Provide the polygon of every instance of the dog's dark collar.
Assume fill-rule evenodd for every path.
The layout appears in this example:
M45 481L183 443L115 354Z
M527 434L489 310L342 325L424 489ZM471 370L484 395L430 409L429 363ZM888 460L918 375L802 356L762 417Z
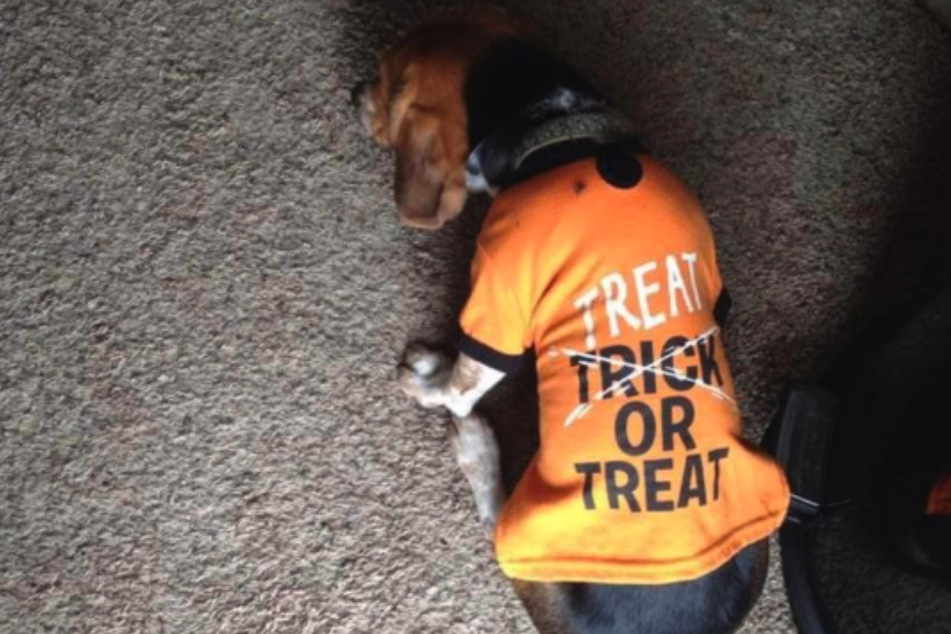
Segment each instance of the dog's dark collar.
M487 137L470 153L467 162L467 183L471 190L494 192L558 165L594 155L602 146L634 138L632 126L623 116L611 110L598 109L591 111L553 116L529 127L520 134L503 132Z
M513 156L513 167L516 171L521 168L529 157L538 152L558 144L588 140L600 144L612 143L631 136L633 132L631 125L627 120L613 112L593 112L589 113L572 114L551 119L529 131L516 147Z

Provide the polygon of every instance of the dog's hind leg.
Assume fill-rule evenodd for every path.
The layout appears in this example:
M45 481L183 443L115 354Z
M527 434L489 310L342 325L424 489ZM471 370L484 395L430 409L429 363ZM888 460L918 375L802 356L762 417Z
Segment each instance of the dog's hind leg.
M501 476L500 451L494 433L483 416L474 411L465 416L452 416L452 425L449 431L449 437L457 462L468 482L473 493L480 518L491 534L494 530L505 499L505 495Z

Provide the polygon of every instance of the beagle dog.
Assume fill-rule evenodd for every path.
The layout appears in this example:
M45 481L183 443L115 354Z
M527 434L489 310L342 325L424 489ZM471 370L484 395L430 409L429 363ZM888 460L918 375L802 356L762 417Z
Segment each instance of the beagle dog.
M499 562L506 575L541 588L556 599L559 630L583 633L711 634L736 631L762 590L767 562L767 537L782 523L790 497L781 468L740 438L740 418L719 329L728 301L716 264L712 234L696 197L637 141L628 122L582 77L539 47L521 24L497 9L466 9L445 13L414 28L382 57L378 78L355 93L366 127L377 142L396 152L395 196L400 219L408 225L434 231L461 212L469 192L480 191L493 195L472 266L472 291L460 320L463 333L457 359L418 343L407 346L397 373L401 389L425 408L447 408L455 424L450 443L472 490L480 518L493 533ZM497 441L485 419L474 409L482 396L526 361L535 363L539 379L541 448L509 499L503 490Z

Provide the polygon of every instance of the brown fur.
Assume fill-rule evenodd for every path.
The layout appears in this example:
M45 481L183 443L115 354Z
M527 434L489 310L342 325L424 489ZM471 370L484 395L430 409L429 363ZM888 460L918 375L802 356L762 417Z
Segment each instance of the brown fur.
M464 88L468 69L489 46L502 39L523 33L521 26L503 11L483 8L452 11L415 27L384 55L381 61L379 78L369 87L364 104L367 126L376 141L386 147L393 147L397 152L395 190L397 205L401 220L407 225L435 230L462 211L466 198L465 164L469 151Z

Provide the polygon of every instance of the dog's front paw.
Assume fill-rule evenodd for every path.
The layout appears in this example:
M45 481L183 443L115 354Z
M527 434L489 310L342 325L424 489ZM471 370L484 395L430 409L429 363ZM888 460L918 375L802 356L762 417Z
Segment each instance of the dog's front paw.
M407 346L398 369L398 382L404 393L418 401L422 406L431 408L445 405L448 398L448 385L453 363L448 355L418 343L414 343Z

